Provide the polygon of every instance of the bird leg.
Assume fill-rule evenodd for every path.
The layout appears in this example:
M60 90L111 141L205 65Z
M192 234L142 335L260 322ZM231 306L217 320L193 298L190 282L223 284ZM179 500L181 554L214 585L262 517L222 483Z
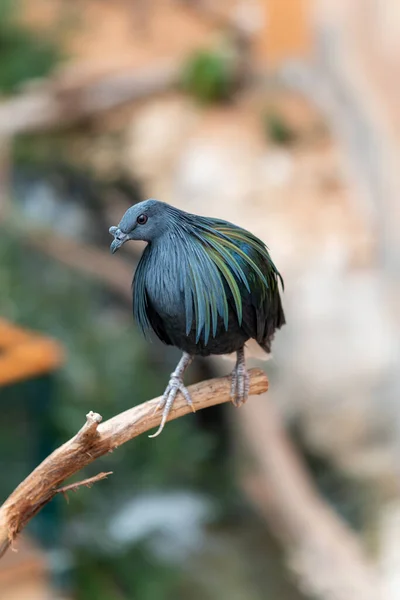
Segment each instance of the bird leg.
M231 387L231 402L237 407L239 407L246 402L248 397L250 384L248 370L247 372L245 361L244 348L237 351L237 356L236 365L231 376L232 380Z
M178 392L181 392L187 403L191 407L193 412L195 412L192 400L188 391L183 382L183 376L186 369L191 363L193 361L193 357L187 353L184 352L175 370L170 377L169 383L164 393L155 410L156 413L159 409L163 409L162 419L159 428L156 433L149 436L151 438L158 436L162 431Z

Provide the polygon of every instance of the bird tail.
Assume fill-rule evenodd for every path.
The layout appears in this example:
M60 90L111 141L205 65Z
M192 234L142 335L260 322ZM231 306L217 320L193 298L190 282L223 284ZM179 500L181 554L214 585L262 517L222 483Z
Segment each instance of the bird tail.
M286 322L281 299L279 292L278 291L273 300L273 305L271 315L267 320L264 334L264 338L260 344L261 347L268 355L271 351L271 346L276 330L281 328Z

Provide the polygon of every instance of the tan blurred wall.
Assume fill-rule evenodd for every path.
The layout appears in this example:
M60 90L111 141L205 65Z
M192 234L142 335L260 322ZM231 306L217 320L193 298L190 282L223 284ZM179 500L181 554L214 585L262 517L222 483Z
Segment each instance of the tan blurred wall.
M62 0L23 0L21 16L35 27L51 29L55 23L74 24L66 36L67 53L78 68L86 73L99 73L145 65L166 58L181 58L194 48L212 43L221 25L239 12L245 20L257 21L254 27L255 53L258 60L272 68L278 66L287 59L305 57L311 50L311 36L310 19L312 0L221 0L214 4L204 2L203 8L171 0L148 0L141 11L136 9L141 4L128 0L116 0L112 3L93 0L81 0L77 3L66 3Z
M45 557L42 551L34 542L25 536L17 537L15 544L14 552L10 549L1 560L0 565L0 596L1 600L56 600L56 596L54 590L50 587L49 566Z

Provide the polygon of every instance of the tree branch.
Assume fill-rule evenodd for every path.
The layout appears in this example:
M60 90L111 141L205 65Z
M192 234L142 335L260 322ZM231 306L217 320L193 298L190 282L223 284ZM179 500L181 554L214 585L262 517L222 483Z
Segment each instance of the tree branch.
M98 458L112 451L131 439L159 425L162 416L159 412L154 413L160 398L156 398L128 410L101 424L101 415L92 412L88 413L86 423L74 437L57 449L48 457L21 483L0 508L0 558L4 554L17 535L27 524L56 494L81 485L90 484L106 475L98 476L71 486L60 488L60 484ZM200 383L190 388L194 406L196 410L230 401L230 377L224 377ZM258 369L250 369L250 394L254 395L264 393L268 388L268 380L264 372ZM190 408L180 394L176 400L167 421L192 413Z
M127 103L144 98L156 93L162 92L174 85L179 78L180 65L175 61L164 61L159 64L148 66L144 69L132 69L122 73L112 74L98 80L85 82L79 81L72 81L67 77L61 75L57 78L50 78L22 93L2 102L0 106L0 137L9 137L23 133L30 133L49 130L59 126L64 127L69 126L85 118L94 116Z
M85 479L81 481L70 484L56 489L54 494L58 494L62 493L66 499L68 504L68 496L67 492L71 491L76 492L81 487L86 487L90 488L96 482L106 478L114 472L101 472L95 476Z
M376 564L366 555L360 539L335 512L319 493L285 430L281 417L273 403L261 397L244 408L237 422L238 428L243 434L246 448L252 457L253 472L244 471L242 481L245 492L256 508L265 518L270 529L282 544L292 569L296 574L302 591L319 600L383 600L382 584Z

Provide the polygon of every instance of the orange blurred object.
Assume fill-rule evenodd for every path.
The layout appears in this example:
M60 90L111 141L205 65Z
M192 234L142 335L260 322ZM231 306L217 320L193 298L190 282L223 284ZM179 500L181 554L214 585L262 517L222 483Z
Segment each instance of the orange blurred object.
M25 537L20 537L16 546L16 552L9 550L0 562L0 588L2 593L1 597L8 600L42 600L45 598L50 598L49 579L48 571L49 566L42 552L32 541Z
M256 39L257 54L266 65L270 68L280 67L286 60L306 58L312 51L312 0L265 0L260 4L265 7L266 17L264 25Z
M26 330L16 326L3 319L0 319L0 386L7 385L23 380L50 372L55 370L63 364L65 355L64 351L59 343L51 339Z

